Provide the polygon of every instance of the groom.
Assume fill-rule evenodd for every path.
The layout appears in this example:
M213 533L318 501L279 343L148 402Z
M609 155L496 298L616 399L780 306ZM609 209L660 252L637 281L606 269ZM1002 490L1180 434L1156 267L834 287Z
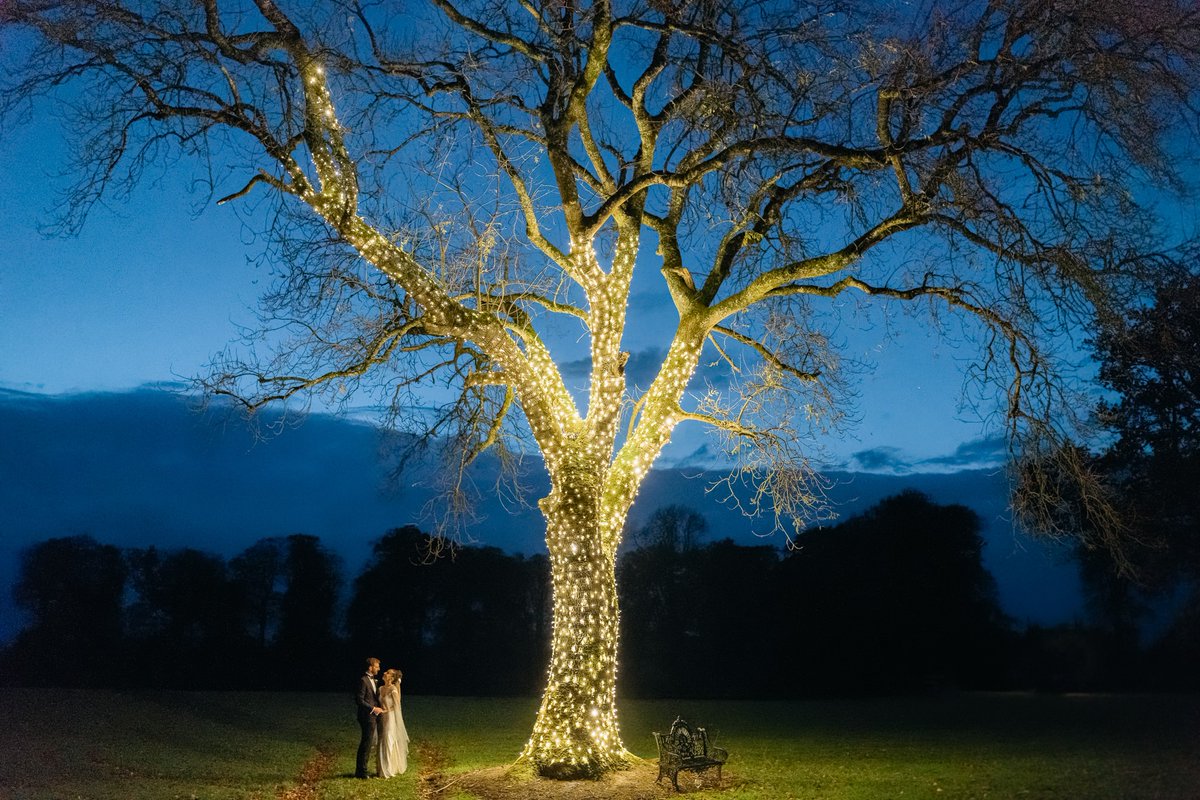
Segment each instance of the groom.
M357 755L355 778L368 779L368 761L375 744L377 727L377 716L385 711L379 704L378 689L375 677L380 670L380 661L376 658L368 658L366 662L366 670L360 681L356 696L357 717L361 730L361 737Z

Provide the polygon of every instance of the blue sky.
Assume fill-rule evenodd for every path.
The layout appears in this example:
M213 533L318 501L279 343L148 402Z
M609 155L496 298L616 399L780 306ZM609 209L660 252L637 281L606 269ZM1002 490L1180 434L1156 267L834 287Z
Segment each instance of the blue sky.
M356 570L375 538L394 525L422 522L413 511L412 487L395 495L383 490L371 438L353 426L318 420L258 445L242 429L215 423L207 434L171 403L139 389L191 377L253 317L252 307L270 275L247 261L258 252L229 206L216 207L184 192L178 175L140 186L127 201L98 204L78 237L48 239L39 232L55 202L61 144L50 127L26 128L0 137L0 384L0 427L10 426L0 473L9 517L0 556L0 585L12 584L20 548L49 536L89 533L102 541L128 546L203 546L231 557L257 538L306 531L333 543ZM998 464L1001 448L977 419L957 408L969 346L947 344L896 315L886 336L884 320L847 316L842 331L849 343L845 356L865 364L856 379L859 425L824 441L834 469L914 477L938 502L965 502L983 510L989 538L989 566L999 575L1007 604L1016 618L1052 623L1079 611L1074 570L1016 536L1004 511L1003 483L993 470L935 483L917 473L954 473ZM482 543L527 551L540 545L540 518L530 512L510 518L493 508L480 529ZM684 425L658 466L693 468L711 461L702 431ZM839 488L842 517L911 484L892 480ZM705 503L702 480L647 494L634 514L648 515L656 501ZM750 525L710 503L705 509L717 537L736 529L756 544ZM648 322L668 320L673 310L646 292L632 298L633 313ZM654 365L649 344L629 363L631 377ZM582 377L579 367L563 360L567 376ZM27 424L20 410L29 409L43 423ZM330 474L339 476L338 488L330 489ZM0 641L15 632L0 629Z
M166 445L152 436L118 458L113 452L139 436L137 410L148 401L139 387L180 381L201 372L206 361L236 336L238 324L252 324L255 300L269 282L268 268L248 263L259 252L230 205L218 207L186 192L187 172L150 175L128 198L103 200L75 238L47 238L42 235L63 186L64 144L54 124L5 129L0 138L0 388L20 406L24 394L67 415L41 429L41 437L21 437L23 453L7 452L0 481L10 486L9 512L19 517L0 553L0 585L10 581L19 547L46 536L87 533L116 544L182 546L195 537L230 556L260 537L303 531L343 540L349 560L362 557L371 540L390 526L414 521L394 499L379 499L374 469L360 461L372 449L359 442L347 454L370 485L358 487L365 518L347 523L343 506L328 502L306 505L327 485L329 450L347 430L313 422L306 445L288 443L287 434L260 449L238 437L220 446L220 459L194 443ZM854 377L858 424L823 441L831 469L892 475L958 472L997 465L1002 449L974 411L959 409L964 365L975 355L970 345L949 343L903 315L865 317L849 304L837 334L845 339L844 357L862 364ZM960 502L973 495L963 486L986 486L992 569L1006 573L1005 591L1016 616L1052 621L1074 612L1078 600L1072 570L1051 564L1043 552L1025 552L1003 512L1003 486L977 471L969 483L929 483L935 501ZM652 293L642 292L630 304L643 329L634 330L630 375L650 365L655 346L643 332L673 321L673 309ZM697 428L683 425L658 466L693 466L710 461L705 439ZM108 436L112 424L83 434L77 423L111 400L110 392L128 392L129 408L114 415L129 424L120 437ZM511 546L523 549L540 520L522 517L505 523L523 538ZM904 487L894 482L875 485L843 510L861 510L864 501ZM579 351L566 343L563 365L569 375ZM255 471L265 451L272 454L270 469ZM85 476L73 470L80 461L89 465ZM212 498L219 498L230 507L213 508ZM176 495L193 482L210 482ZM31 461L45 468L25 471Z
M195 376L213 354L236 336L238 324L252 323L254 302L269 280L266 268L247 262L258 253L231 205L216 207L202 196L187 194L187 174L150 175L127 199L106 199L96 206L79 236L48 238L41 231L51 219L63 186L64 145L53 124L9 129L0 140L0 350L0 388L49 394L123 390ZM845 357L863 364L853 383L858 397L857 425L824 441L834 465L866 469L945 469L943 460L981 449L973 443L989 435L974 411L959 409L963 364L973 356L970 346L947 343L902 315L865 317L850 305L838 334L846 338ZM647 326L672 324L673 310L650 292L633 297L633 313ZM684 425L661 463L676 464L704 450L704 436Z
M249 250L240 240L240 226L231 209L208 208L196 215L201 199L182 192L177 178L139 188L127 202L108 200L96 207L79 237L47 238L40 230L51 219L64 181L56 176L62 154L52 126L25 126L20 134L0 137L0 345L7 354L0 366L0 380L7 388L48 393L125 389L191 375L235 333L234 323L251 321L245 309L254 302L262 275L245 263Z

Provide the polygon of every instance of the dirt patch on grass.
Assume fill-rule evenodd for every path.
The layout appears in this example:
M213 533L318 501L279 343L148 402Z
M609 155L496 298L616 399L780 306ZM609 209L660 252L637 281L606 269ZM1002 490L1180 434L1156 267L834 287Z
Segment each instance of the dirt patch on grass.
M443 771L449 762L449 756L443 748L428 742L418 741L414 745L420 767L418 775L418 795L421 800L431 800L445 796L442 791L452 778L448 778Z
M430 793L421 795L424 800L453 796L455 791L467 792L483 800L658 800L678 796L669 780L665 779L660 783L655 782L658 772L657 763L650 761L639 761L628 768L610 773L597 780L558 781L536 777L528 768L510 765L483 769L451 776L438 776L443 782L429 787ZM684 793L701 788L715 788L715 782L711 777L701 781L691 775L680 775L680 786ZM730 785L727 777L723 785Z
M317 788L317 784L332 771L334 758L332 748L327 746L319 749L317 753L303 765L297 779L297 785L281 789L277 795L277 800L318 800L319 796Z
M458 785L464 790L476 795L483 800L527 800L532 797L541 800L655 800L675 794L673 788L654 784L658 766L646 763L636 765L631 768L610 773L597 780L559 781L535 777L527 771L500 767L480 770L462 775Z

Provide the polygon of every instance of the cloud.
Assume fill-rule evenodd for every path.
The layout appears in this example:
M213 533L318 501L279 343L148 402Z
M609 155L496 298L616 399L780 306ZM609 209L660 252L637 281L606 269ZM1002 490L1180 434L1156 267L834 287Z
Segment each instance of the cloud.
M0 508L7 510L6 539L15 546L51 536L89 533L117 544L176 546L202 541L212 550L231 555L261 537L302 532L364 545L394 526L423 523L422 510L431 495L417 470L399 486L389 481L389 466L379 455L384 441L375 427L343 418L316 414L295 417L285 430L264 439L237 414L220 409L197 413L190 397L142 389L128 393L43 396L0 391L0 479ZM522 547L525 533L542 525L539 520L505 518L504 547L516 532L514 549ZM266 413L257 426L267 431L278 418ZM489 514L488 527L497 525Z
M705 443L681 455L675 455L668 451L656 462L655 467L660 469L709 470L720 470L722 466L727 460L727 455Z
M398 487L387 481L387 465L379 459L380 437L374 428L347 419L313 414L264 442L235 414L197 412L186 395L145 389L128 393L51 396L0 390L0 523L0 642L13 633L16 616L9 597L17 557L22 548L46 538L82 534L122 547L196 547L230 557L263 537L305 533L318 536L343 557L350 578L370 556L370 544L388 529L410 523L429 527L422 512L431 492L411 478ZM949 456L927 460L941 469L919 472L897 447L880 447L855 453L853 470L828 476L834 482L829 501L842 519L903 488L920 488L938 502L960 502L977 510L991 531L993 564L1012 614L1036 617L1044 590L1028 591L1028 565L1036 552L1017 552L1005 512L1007 483L998 470L951 470L952 465L986 461L1003 452L997 440L967 442ZM717 477L715 447L701 439L682 436L676 442L680 456L669 451L647 478L630 518L635 525L661 506L678 503L699 509L709 520L713 538L732 537L745 544L779 544L753 536L770 529L770 520L748 520L719 493L706 493ZM479 542L514 552L543 552L544 523L535 507L512 513L491 495L482 497L482 517L467 533ZM546 490L544 474L533 468L531 498ZM1022 592L1007 591L1019 578Z
M955 470L995 467L1004 463L1008 454L1006 441L1000 437L991 437L978 439L962 443L950 455L926 459L919 462L919 466L945 467Z
M591 365L591 358L583 358L570 361L563 362L558 365L560 372L565 380L583 380L587 378L590 373Z
M906 474L913 470L913 464L902 457L902 452L899 448L886 446L854 452L850 457L850 465L852 470L895 475Z
M912 458L898 447L884 446L854 452L844 467L852 471L896 475L956 472L966 470L981 470L994 469L1005 463L1007 456L1007 446L1002 438L993 437L973 440L959 444L951 454L917 459Z

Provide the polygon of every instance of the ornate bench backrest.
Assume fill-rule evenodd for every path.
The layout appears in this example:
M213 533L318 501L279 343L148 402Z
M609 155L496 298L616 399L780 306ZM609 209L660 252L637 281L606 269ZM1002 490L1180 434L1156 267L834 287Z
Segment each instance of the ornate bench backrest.
M668 735L674 751L682 758L686 759L705 755L705 747L703 741L698 741L689 724L678 716L672 725Z

